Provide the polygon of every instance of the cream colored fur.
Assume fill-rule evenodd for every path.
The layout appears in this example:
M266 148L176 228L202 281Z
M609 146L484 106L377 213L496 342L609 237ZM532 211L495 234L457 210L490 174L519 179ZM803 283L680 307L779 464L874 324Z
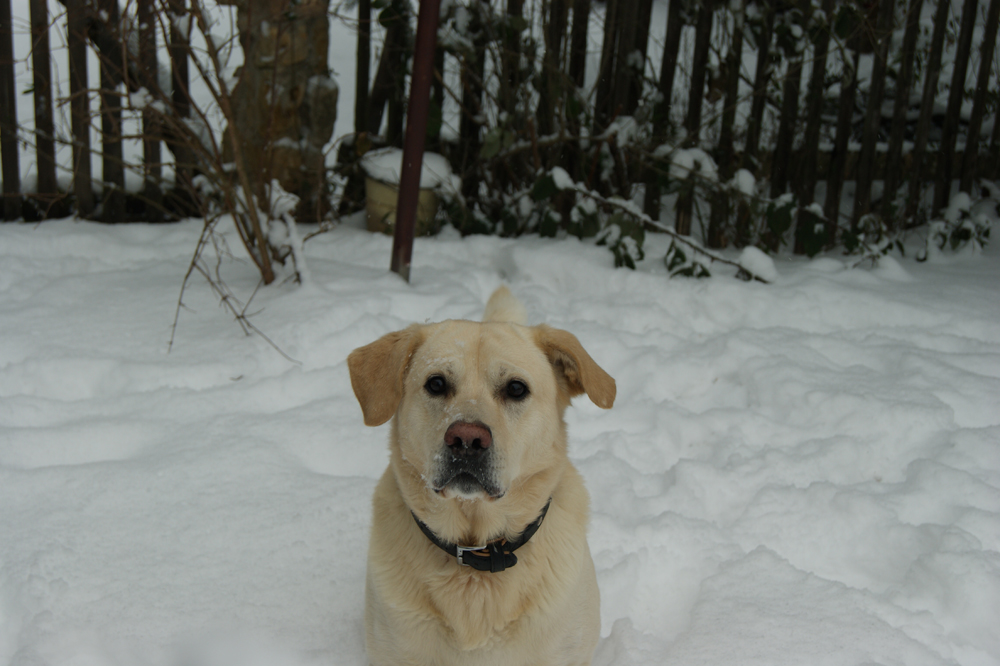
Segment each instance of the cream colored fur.
M528 322L524 306L517 300L506 286L501 286L493 293L486 306L482 321L487 322L506 322L524 325Z
M572 334L545 326L526 327L524 308L503 286L490 299L483 322L457 321L411 326L354 351L348 359L352 384L368 425L378 425L392 418L389 465L375 491L366 583L366 640L372 665L496 666L589 664L600 633L599 600L596 577L586 538L590 502L580 476L567 457L563 412L571 397L585 392L599 407L612 407L616 383L591 358ZM504 492L500 497L459 495L449 486L435 492L431 482L442 457L445 430L456 421L484 424L491 431L496 480ZM411 510L444 541L477 546L503 535L514 540L538 515L551 496L551 506L538 532L516 552L518 565L496 574L463 567L427 539L413 520ZM512 377L526 384L530 394L522 401L509 401L503 390ZM443 396L430 395L424 385L433 374L446 377L453 390Z

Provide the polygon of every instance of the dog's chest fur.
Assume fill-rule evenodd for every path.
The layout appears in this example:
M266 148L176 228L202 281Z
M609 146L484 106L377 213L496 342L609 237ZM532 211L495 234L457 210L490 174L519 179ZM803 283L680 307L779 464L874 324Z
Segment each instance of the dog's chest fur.
M507 666L514 664L565 664L588 663L572 656L589 653L594 625L588 609L596 610L596 605L584 603L590 593L596 597L596 588L587 588L593 574L588 553L572 546L579 533L579 517L556 507L562 503L586 501L586 492L575 469L568 468L553 497L553 506L536 536L518 552L519 564L499 574L490 574L456 566L453 559L428 542L407 513L398 525L391 518L374 524L369 565L370 587L374 578L391 588L397 596L394 600L370 599L369 608L380 608L378 615L369 619L376 638L368 644L373 664L425 663L440 666L477 664ZM385 474L376 493L376 515L385 511L399 519L406 510L391 473ZM397 537L404 526L407 537L402 541ZM378 596L377 588L368 592Z

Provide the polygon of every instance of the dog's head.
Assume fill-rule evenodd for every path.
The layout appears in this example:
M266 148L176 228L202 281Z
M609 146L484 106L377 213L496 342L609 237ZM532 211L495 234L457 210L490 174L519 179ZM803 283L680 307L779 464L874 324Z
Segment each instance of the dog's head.
M498 499L504 496L515 483L545 471L565 456L565 438L562 414L573 396L585 393L601 408L611 408L615 395L615 381L592 360L573 334L546 326L529 327L508 320L524 317L520 306L503 287L490 301L484 322L454 321L414 326L387 335L353 352L348 359L352 385L368 425L380 425L396 415L396 439L401 457L422 479L427 489L442 498Z

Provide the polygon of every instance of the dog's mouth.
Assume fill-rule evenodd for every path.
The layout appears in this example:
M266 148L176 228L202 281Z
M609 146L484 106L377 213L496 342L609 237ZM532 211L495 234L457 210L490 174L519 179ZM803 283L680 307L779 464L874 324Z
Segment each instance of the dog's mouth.
M493 479L491 474L487 470L466 465L448 465L436 477L432 486L436 493L441 494L448 489L460 496L473 497L484 494L491 499L499 499L505 493Z

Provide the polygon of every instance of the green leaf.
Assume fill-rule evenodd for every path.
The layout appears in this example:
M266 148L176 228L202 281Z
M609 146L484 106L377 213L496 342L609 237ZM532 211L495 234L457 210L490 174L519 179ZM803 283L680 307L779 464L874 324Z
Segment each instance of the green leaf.
M807 256L811 258L820 253L823 249L826 243L826 228L824 219L806 209L799 211L798 228L798 237Z
M565 102L566 106L566 114L570 117L575 118L579 118L584 114L585 106L574 92L566 96Z
M501 211L501 222L504 236L513 236L520 232L520 221L515 214L506 208Z
M502 147L503 130L499 127L495 127L485 134L480 153L480 159L489 159L497 155L500 151Z
M521 16L512 15L508 17L508 26L514 31L518 33L525 31L530 26L527 20Z
M664 262L672 278L677 276L699 278L710 277L710 272L701 262L694 258L689 260L686 254L676 242L672 242L664 258Z
M534 201L538 202L549 199L559 191L551 175L546 173L537 179L532 188L530 196Z
M407 5L398 2L394 0L390 0L379 14L379 22L384 28L389 28L396 22L407 19L408 9Z
M545 237L554 238L557 234L559 226L557 219L551 215L550 211L546 210L543 215L538 225L538 232L541 237Z
M842 39L846 39L854 34L860 27L860 18L856 9L849 4L845 3L840 8L834 20L834 32Z
M579 232L578 236L581 238L587 238L596 236L600 229L600 222L598 217L595 213L590 215L587 215L582 218L579 225Z
M787 202L778 203L773 201L769 203L765 215L766 220L769 230L778 238L782 238L791 226L792 222L792 215L794 208L794 201L789 199Z
M601 231L600 219L596 208L590 208L578 202L571 212L569 221L566 226L568 232L580 239L594 237Z
M951 234L950 241L952 250L956 250L972 239L972 234L970 229L964 225L955 229Z
M672 274L677 268L682 266L687 263L687 258L685 253L673 242L664 258L664 261L667 268Z
M857 235L851 231L845 231L842 236L842 240L846 254L852 254L860 245L860 241Z

